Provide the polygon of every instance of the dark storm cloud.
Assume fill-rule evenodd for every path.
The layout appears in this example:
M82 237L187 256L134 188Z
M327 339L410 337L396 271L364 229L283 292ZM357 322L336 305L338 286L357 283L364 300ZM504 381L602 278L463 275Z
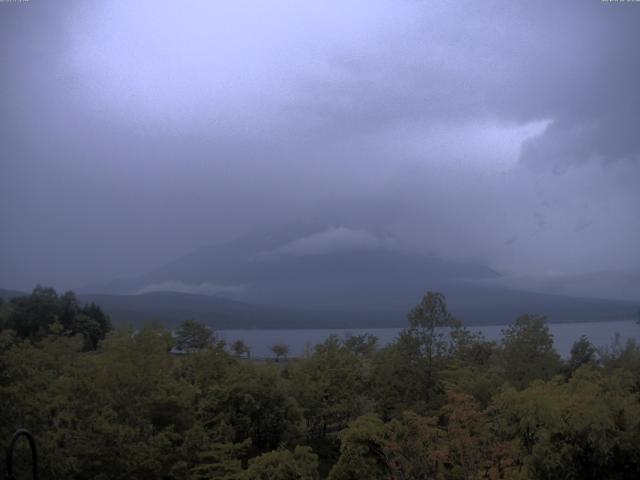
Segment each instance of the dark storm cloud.
M0 5L2 76L0 135L2 147L0 258L0 286L27 288L37 281L68 287L139 273L205 244L226 240L260 225L281 224L302 218L317 218L319 231L356 232L364 238L394 238L406 248L445 256L485 261L509 276L575 275L604 270L640 269L635 247L640 242L639 137L635 135L640 98L637 91L640 57L636 53L640 8L633 3L571 2L296 2L212 4L193 0L182 3L134 2L32 2Z
M452 8L444 22L428 8L418 9L410 29L384 41L377 51L344 53L334 60L337 68L345 72L346 81L330 83L323 79L311 79L307 104L296 97L297 107L321 112L330 119L325 122L337 131L388 128L390 124L411 122L443 124L493 119L522 123L547 119L550 123L542 134L526 141L520 158L532 168L563 168L570 164L594 160L637 159L640 147L636 126L640 103L637 87L640 76L640 57L637 53L639 9L598 2L530 2L526 5L490 2L482 7L465 5ZM304 109L301 118L309 113Z
M575 53L569 65L558 65L558 72L567 72L563 81L565 88L557 87L563 94L548 108L553 114L553 121L542 135L526 142L522 154L523 161L535 168L540 166L562 171L573 165L591 161L611 162L627 160L637 162L640 158L640 140L636 128L640 102L637 87L640 76L640 57L637 52L639 12L616 8L604 3L591 8L590 22L580 18L576 29L567 36L572 45L582 49L582 53ZM587 39L587 45L581 44L581 39Z

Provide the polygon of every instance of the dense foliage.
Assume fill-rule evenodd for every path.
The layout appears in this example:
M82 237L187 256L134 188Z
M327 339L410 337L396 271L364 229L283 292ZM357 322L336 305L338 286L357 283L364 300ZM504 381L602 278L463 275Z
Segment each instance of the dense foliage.
M0 304L0 437L7 440L18 426L32 429L40 446L43 479L116 479L337 480L360 479L628 479L640 478L640 348L632 342L597 351L585 337L577 340L569 359L562 360L554 350L552 338L543 318L524 314L503 331L501 342L490 342L466 329L448 313L443 295L429 293L409 315L409 325L390 346L379 348L373 336L330 337L303 358L286 358L286 352L273 350L279 361L253 361L244 342L227 348L207 327L188 321L174 334L153 324L140 330L118 329L109 333L109 319L95 306L79 306L71 293L58 296L53 290L37 288L31 296Z
M83 350L94 350L99 343L111 329L110 319L98 306L92 303L81 307L74 293L70 291L59 296L54 289L38 286L33 290L32 295L14 298L7 304L0 304L0 330L11 330L18 338L27 339L34 343L44 339L50 334L61 334L67 336L80 335L83 339Z

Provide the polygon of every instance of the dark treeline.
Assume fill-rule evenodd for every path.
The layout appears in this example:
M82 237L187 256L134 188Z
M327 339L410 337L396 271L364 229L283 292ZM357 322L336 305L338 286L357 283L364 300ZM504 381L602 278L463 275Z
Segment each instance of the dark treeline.
M625 479L640 478L640 348L633 342L598 350L585 338L577 339L569 359L561 359L553 347L553 340L542 316L522 315L503 331L500 342L491 342L471 332L449 314L443 295L429 292L409 314L409 325L390 346L379 348L375 337L367 335L344 338L330 337L303 358L255 363L242 341L227 347L206 325L186 321L175 334L155 324L139 330L120 328L112 331L108 318L96 305L80 306L72 293L57 295L54 290L38 288L31 295L0 304L0 437L8 440L15 429L23 426L34 432L40 447L42 479L64 479L305 480L318 479Z

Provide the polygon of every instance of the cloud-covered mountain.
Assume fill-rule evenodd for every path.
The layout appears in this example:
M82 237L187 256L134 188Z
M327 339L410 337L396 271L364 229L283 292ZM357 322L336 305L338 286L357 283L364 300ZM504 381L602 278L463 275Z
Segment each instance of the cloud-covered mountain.
M194 311L207 318L206 312L215 313L210 304L223 300L253 305L269 305L262 321L248 321L251 326L301 325L306 326L355 325L403 325L407 311L428 289L444 292L454 313L469 323L507 323L523 312L548 314L553 321L605 320L634 317L637 309L633 302L581 298L514 290L500 284L501 276L490 267L470 262L456 262L409 252L390 235L358 228L301 222L284 228L263 229L227 243L202 248L141 276L115 281L104 286L85 288L84 292L118 295L141 295L147 298L161 298L163 292L173 292L171 298L179 304L183 315L188 317L190 301ZM246 318L259 311L245 308L238 326L247 324ZM273 322L277 316L298 320ZM226 316L225 325L234 325L231 317Z
M405 251L392 237L343 226L324 225L320 227L298 224L284 229L264 230L221 245L201 248L164 266L139 277L113 282L104 287L87 289L107 293L130 294L166 291L222 296L255 303L304 308L405 308L427 289L434 289L469 281L498 278L498 273L480 264L446 261L439 258L419 255Z
M154 0L116 1L94 9L84 0L59 2L0 2L0 56L3 60L0 117L2 155L0 181L0 285L25 290L40 282L62 289L136 275L197 247L227 241L263 222L273 224L326 212L339 220L330 235L347 244L368 239L339 229L373 219L417 251L449 258L472 258L516 277L581 276L604 271L639 270L640 137L637 133L640 68L640 9L636 3L570 0L559 2L423 2L396 0L241 2L158 2ZM308 251L327 241L323 235L287 245L287 239L263 251ZM199 285L203 293L238 289L238 285ZM602 281L596 294L617 294L616 285Z

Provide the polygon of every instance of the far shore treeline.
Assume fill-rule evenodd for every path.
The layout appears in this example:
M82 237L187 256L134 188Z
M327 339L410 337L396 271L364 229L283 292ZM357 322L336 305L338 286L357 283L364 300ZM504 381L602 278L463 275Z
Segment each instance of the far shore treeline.
M17 428L32 430L39 448L41 479L283 480L329 480L626 479L640 478L640 348L634 340L597 349L586 337L577 338L569 358L563 360L554 349L553 339L543 317L524 313L504 329L499 341L490 341L468 329L450 314L443 294L429 291L409 313L407 326L390 345L381 348L373 335L330 337L300 358L289 358L286 344L273 345L274 359L256 362L242 339L227 346L208 325L186 319L174 332L154 323L135 329L114 326L98 304L81 304L72 292L60 294L49 288L37 287L31 294L0 301L0 440L6 443ZM28 451L21 443L16 469L27 479Z

